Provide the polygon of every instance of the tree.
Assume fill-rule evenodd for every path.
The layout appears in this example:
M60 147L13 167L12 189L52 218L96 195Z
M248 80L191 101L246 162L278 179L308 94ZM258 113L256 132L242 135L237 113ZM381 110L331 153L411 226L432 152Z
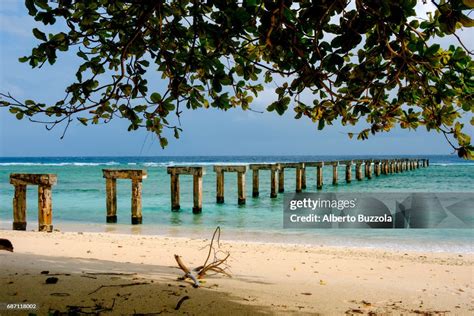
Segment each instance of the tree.
M417 17L415 12L416 0L364 0L304 1L212 0L202 1L116 0L25 0L29 14L46 26L54 25L63 31L47 34L36 27L32 32L39 42L29 55L19 59L36 69L47 63L53 65L63 52L73 51L81 61L73 83L67 86L65 95L53 105L30 100L21 101L8 93L2 93L1 105L21 119L25 117L48 124L48 129L64 121L66 128L75 118L85 125L109 121L116 116L130 120L129 130L144 128L158 136L163 147L167 144L165 129L170 128L178 138L181 127L170 122L180 115L183 106L191 109L213 107L225 110L237 107L247 110L265 83L276 82L275 101L266 109L282 115L291 104L297 118L308 117L321 129L339 120L344 125L353 125L364 119L369 126L356 135L358 139L366 139L371 134L387 131L398 125L403 128L416 129L421 126L444 134L459 156L472 159L474 151L469 135L463 132L466 117L474 126L473 77L474 66L470 52L456 33L459 28L474 26L468 15L474 4L472 0L442 0L429 2L437 8L427 21ZM153 91L148 85L147 76L156 69L166 83L164 89ZM442 48L436 41L446 35L454 35L459 41L459 45ZM313 104L304 103L300 97L303 92L313 94Z

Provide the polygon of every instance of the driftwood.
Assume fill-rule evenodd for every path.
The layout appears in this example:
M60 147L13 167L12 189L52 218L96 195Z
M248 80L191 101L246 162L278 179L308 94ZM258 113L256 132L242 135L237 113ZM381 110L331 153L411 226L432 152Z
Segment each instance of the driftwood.
M193 286L196 287L202 286L198 279L202 279L207 273L211 271L217 273L223 274L229 277L231 277L230 273L227 272L228 266L226 262L230 255L230 253L220 250L220 227L218 226L215 230L212 237L210 244L208 246L209 248L207 257L203 265L197 267L191 270L186 266L179 255L174 255L176 261L179 267L185 274L180 279L184 280L190 278L193 282ZM217 248L214 245L215 240L217 244Z

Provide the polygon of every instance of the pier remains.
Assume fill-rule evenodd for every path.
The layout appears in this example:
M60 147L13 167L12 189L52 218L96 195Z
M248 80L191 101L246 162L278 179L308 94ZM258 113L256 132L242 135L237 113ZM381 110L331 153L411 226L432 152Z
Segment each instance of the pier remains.
M130 179L132 183L131 202L131 224L142 224L142 181L147 178L147 174L146 170L124 169L102 169L103 176L106 180L106 206L107 210L106 223L117 223L117 194L116 179Z
M27 222L26 218L27 210L26 195L27 185L38 185L38 217L39 231L52 232L53 228L52 221L52 186L57 183L57 176L54 174L36 174L14 173L10 175L10 183L14 186L13 211L13 230L26 230Z

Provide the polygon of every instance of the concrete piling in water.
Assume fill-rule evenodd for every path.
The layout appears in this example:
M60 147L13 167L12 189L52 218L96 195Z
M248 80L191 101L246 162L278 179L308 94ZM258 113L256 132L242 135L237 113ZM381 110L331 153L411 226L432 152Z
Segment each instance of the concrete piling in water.
M216 174L216 203L220 204L224 202L224 172L235 172L237 175L238 201L238 205L242 205L246 203L245 186L245 176L247 167L243 165L216 165L212 168Z
M171 207L172 211L178 211L180 208L180 194L179 175L193 175L193 213L198 214L202 212L202 178L205 173L204 167L198 166L171 166L167 168L167 173L170 174L170 178L171 182L170 186L171 190Z
M52 186L57 183L57 176L54 174L26 174L14 173L10 175L10 183L13 185L15 189L13 201L13 230L26 230L27 223L26 216L27 208L26 199L27 185L38 185L38 230L41 231L52 232L53 228L52 221Z
M317 189L320 190L322 189L323 185L323 169L324 163L322 162L318 162L317 165L316 170L317 170L316 174L317 178Z
M270 189L270 198L277 198L277 173L280 168L280 164L250 164L249 167L252 170L253 174L252 197L259 197L259 170L270 170L271 175L270 184L271 188Z
M380 162L379 160L374 160L374 173L376 177L379 177L381 173Z
M333 161L329 163L331 164L333 169L333 173L332 184L334 185L338 185L338 165L339 165L338 161Z
M363 179L362 172L362 161L358 160L355 162L356 174L356 178L359 182L360 181Z
M351 183L352 179L352 161L341 161L340 163L345 165L345 177L346 183Z
M372 160L366 160L365 163L365 174L366 178L370 180L372 177Z
M301 170L301 187L304 191L307 187L306 182L306 166L304 166Z
M106 180L106 206L107 210L106 223L117 223L117 198L116 179L130 179L132 184L131 197L131 224L142 224L142 181L147 178L147 174L146 170L124 169L102 169L103 176Z

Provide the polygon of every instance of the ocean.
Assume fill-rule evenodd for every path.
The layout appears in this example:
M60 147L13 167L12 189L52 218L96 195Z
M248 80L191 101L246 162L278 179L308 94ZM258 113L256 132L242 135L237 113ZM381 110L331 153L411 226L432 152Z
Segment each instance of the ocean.
M260 198L252 198L252 172L248 171L246 177L246 189L247 201L245 205L237 205L237 181L235 173L225 173L225 204L216 204L216 179L211 165L218 164L235 164L342 160L372 158L378 159L395 158L391 156L229 156L181 156L177 157L58 157L16 158L0 157L0 229L11 229L13 188L9 181L9 173L53 173L58 175L58 183L53 188L53 227L62 231L90 231L161 235L187 237L209 237L216 226L221 226L224 238L262 242L294 243L343 247L362 247L388 249L469 253L473 252L474 231L470 229L394 229L390 230L366 229L283 229L283 193L270 200L270 171L260 171ZM344 180L344 166L339 166L339 185L332 186L332 167L325 167L323 172L324 182L323 192L474 192L474 162L452 156L419 156L430 159L430 167L391 175L373 176L372 180L354 181L347 185ZM131 184L129 180L117 180L118 224L105 224L105 179L101 176L104 168L146 169L149 177L143 181L143 225L130 225L130 206ZM203 180L203 210L201 214L192 214L192 176L180 176L181 196L180 200L181 208L179 212L171 212L170 189L170 178L166 171L168 165L203 165L206 170ZM27 196L28 214L28 230L37 228L37 189L29 186ZM285 192L295 191L295 169L286 169L285 174ZM316 168L308 168L306 192L316 192ZM399 156L396 158L416 158L413 156Z

